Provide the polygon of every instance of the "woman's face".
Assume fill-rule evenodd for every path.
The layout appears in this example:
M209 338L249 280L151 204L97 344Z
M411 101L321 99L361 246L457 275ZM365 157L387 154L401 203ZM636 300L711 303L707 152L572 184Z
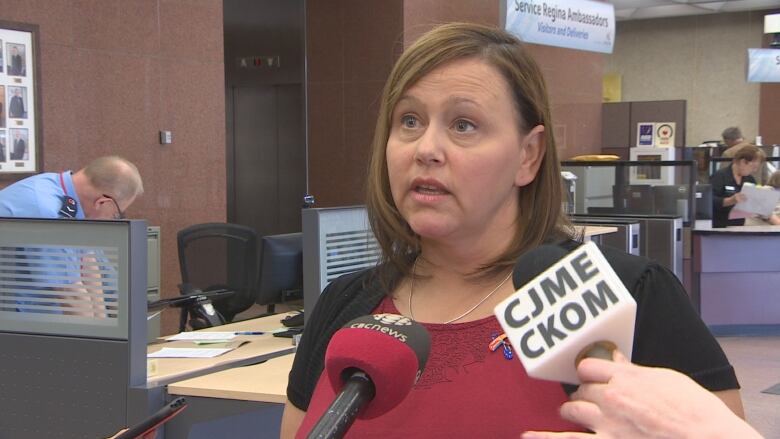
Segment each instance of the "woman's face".
M507 82L495 68L478 59L467 58L450 62L428 73L404 93L394 109L386 153L390 185L395 204L412 229L424 239L449 240L461 238L482 239L495 233L506 238L518 215L518 187L533 181L543 152L543 126L537 126L525 135L520 131L520 118Z
M739 165L738 170L739 175L744 176L750 175L754 173L758 170L760 164L760 160L756 159L752 161L748 161L743 159L738 162Z

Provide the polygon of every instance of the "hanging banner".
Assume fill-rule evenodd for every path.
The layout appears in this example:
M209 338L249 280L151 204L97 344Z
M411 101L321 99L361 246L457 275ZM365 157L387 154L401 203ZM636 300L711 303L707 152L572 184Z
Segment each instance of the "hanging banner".
M526 42L588 51L612 53L615 31L614 5L607 3L585 0L507 0L506 29Z
M748 49L748 82L780 82L780 49Z

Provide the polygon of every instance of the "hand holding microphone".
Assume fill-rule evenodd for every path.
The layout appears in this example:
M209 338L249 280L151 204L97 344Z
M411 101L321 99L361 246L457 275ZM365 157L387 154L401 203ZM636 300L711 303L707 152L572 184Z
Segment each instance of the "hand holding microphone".
M615 351L613 361L591 358L584 359L577 368L580 380L584 383L561 408L561 416L565 419L582 425L595 433L559 432L525 432L522 439L573 439L624 438L647 439L655 438L758 439L762 436L730 410L720 399L685 375L670 369L645 367L631 364L619 351Z
M495 308L495 313L530 377L582 385L561 408L561 417L590 429L593 433L561 432L525 432L523 439L659 438L761 438L759 434L737 416L718 398L685 375L670 369L643 367L632 364L621 352L632 353L636 308L636 303L595 244L587 243L568 253L560 246L544 245L527 253L518 260L513 279L517 292Z

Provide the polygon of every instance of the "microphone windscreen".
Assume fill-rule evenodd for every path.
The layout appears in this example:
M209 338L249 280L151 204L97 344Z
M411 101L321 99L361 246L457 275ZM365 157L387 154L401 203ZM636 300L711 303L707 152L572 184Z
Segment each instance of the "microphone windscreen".
M521 288L567 255L568 251L557 245L546 244L537 247L525 253L518 258L513 270L513 285L516 290Z
M365 372L375 386L375 397L357 417L363 419L369 419L382 415L400 403L407 395L423 371L430 349L430 336L423 326L406 317L392 314L379 314L360 317L348 323L334 334L327 348L325 359L325 371L335 394L339 393L347 376L356 369Z

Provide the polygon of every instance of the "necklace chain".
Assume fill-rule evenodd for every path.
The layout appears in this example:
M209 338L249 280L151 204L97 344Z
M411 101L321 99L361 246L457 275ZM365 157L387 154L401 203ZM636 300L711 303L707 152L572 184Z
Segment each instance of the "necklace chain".
M499 284L477 303L472 307L460 315L443 323L444 324L449 324L457 321L465 317L475 310L487 300L506 283L513 273L511 271ZM412 300L414 289L414 284L416 272L417 259L415 259L412 270L412 275L410 283L410 290L408 303L409 313L409 317L414 320L412 305Z

